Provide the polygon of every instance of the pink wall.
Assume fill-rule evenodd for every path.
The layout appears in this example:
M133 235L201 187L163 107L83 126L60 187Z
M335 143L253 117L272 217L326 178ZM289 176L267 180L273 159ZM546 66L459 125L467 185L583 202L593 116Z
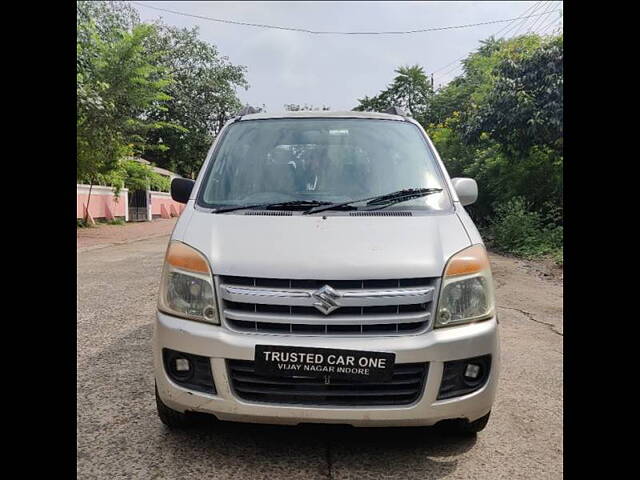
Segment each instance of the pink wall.
M121 189L120 196L115 198L112 187L93 186L91 193L91 198L89 206L89 212L94 219L109 218L109 210L114 217L122 217L128 220L128 189ZM149 221L154 217L164 217L168 218L177 214L179 215L184 209L185 205L174 201L171 197L169 193L159 192L150 192L150 204ZM87 202L89 195L89 185L77 185L77 218L84 218L84 206Z
M121 190L119 197L114 196L112 188L108 187L93 186L89 206L89 213L94 218L109 218L108 209L113 217L127 217L127 193L126 189ZM89 198L89 186L81 185L77 185L77 218L84 218L84 208Z
M185 209L185 205L175 201L171 198L170 194L161 192L151 192L151 211L153 216L163 216L163 211L162 206L166 207L164 211L170 215L172 214L171 206L173 206L178 215Z

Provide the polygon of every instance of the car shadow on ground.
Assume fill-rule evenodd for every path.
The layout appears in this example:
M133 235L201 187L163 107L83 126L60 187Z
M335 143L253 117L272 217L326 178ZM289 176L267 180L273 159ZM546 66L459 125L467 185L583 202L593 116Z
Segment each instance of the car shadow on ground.
M166 429L168 434L195 434L203 438L212 437L223 437L230 442L235 437L245 438L249 435L258 443L272 443L276 441L294 442L305 438L329 443L333 447L337 447L343 452L347 449L373 449L383 448L387 451L406 451L413 448L428 450L430 456L443 457L459 455L471 449L477 441L477 434L456 434L448 433L437 427L355 427L337 424L302 424L294 426L259 424L221 421L210 415L202 414L197 416L196 425L182 431Z
M193 442L218 451L223 444L226 448L241 444L257 458L282 459L283 464L289 463L295 456L305 451L319 452L323 455L329 472L347 472L352 478L443 478L455 471L459 461L458 457L472 448L477 442L476 434L458 435L444 433L438 427L360 428L342 425L304 424L296 426L283 426L219 421L209 415L202 415L195 426L185 430L172 430L162 426L166 442L180 444Z

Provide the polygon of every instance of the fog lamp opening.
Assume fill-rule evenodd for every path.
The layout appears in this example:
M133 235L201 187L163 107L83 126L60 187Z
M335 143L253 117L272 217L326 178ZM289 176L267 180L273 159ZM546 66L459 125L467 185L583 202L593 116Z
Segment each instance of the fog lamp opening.
M178 372L187 372L191 369L188 359L184 358L176 358L175 361L175 370Z
M211 360L209 357L163 348L162 354L165 370L169 378L179 386L191 390L214 394L216 393L211 367Z
M481 369L479 365L468 363L464 375L466 377L471 379L475 379L478 378Z
M442 400L468 394L480 389L485 384L490 375L491 363L491 355L482 355L484 356L448 361L444 363L443 373L441 383L437 399Z

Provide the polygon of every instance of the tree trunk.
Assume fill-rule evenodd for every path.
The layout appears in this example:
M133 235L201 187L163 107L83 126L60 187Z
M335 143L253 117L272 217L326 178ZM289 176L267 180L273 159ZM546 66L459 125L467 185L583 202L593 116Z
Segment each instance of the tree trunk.
M90 203L92 190L93 182L93 177L90 181L90 187L87 201L86 210L84 217L84 221L88 224L89 223L93 223L92 218L89 213Z

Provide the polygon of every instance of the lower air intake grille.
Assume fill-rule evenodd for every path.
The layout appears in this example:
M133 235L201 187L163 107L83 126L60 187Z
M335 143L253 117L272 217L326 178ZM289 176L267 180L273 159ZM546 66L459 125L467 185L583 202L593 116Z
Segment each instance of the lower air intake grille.
M385 406L408 405L418 400L422 393L428 369L428 363L396 364L391 381L380 383L367 383L332 379L330 384L326 385L323 378L301 377L290 378L256 375L253 361L227 360L232 389L237 397L251 402L275 404L297 404L313 406Z

